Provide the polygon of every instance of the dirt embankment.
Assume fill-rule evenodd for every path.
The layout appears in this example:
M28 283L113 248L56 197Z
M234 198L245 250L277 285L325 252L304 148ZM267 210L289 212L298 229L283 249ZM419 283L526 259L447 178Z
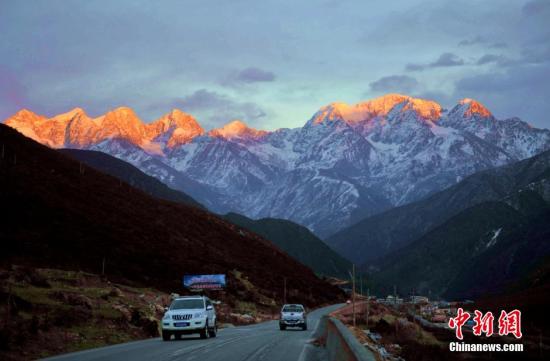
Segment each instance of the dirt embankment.
M140 288L114 283L103 277L89 273L51 269L38 269L16 266L0 269L0 360L29 360L68 352L159 336L159 319L164 314L164 307L170 304L172 295L150 288ZM248 301L237 300L233 295L222 292L210 292L209 297L220 302L216 307L218 318L221 326L249 324L272 319L277 316L278 307L275 300L253 297ZM249 283L243 282L240 286L249 293L254 294ZM238 278L243 276L237 273Z

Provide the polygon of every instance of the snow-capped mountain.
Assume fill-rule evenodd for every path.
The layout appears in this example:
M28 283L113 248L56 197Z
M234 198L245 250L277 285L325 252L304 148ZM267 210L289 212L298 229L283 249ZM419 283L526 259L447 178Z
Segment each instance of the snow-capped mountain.
M321 236L326 236L365 217L395 206L417 200L451 185L473 172L529 157L550 148L550 130L534 128L518 119L497 120L481 103L465 98L448 112L435 102L396 94L392 94L354 105L334 103L321 108L303 127L269 132L250 128L240 121L235 121L206 133L192 116L176 110L149 124L144 124L130 108L119 108L92 120L80 108L49 119L23 109L5 122L29 137L55 148L64 147L100 150L130 162L149 174L158 178L174 188L184 190L215 212L238 212L252 218L273 217L289 219L307 226Z

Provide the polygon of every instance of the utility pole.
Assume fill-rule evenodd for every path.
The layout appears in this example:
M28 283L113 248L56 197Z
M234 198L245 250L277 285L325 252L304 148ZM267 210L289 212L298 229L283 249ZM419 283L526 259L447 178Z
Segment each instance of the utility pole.
M360 276L360 295L363 296L363 278L364 277Z
M396 285L394 285L394 305L398 304L397 303L397 296L396 289Z
M355 264L352 264L352 273L350 273L350 275L352 279L352 305L353 321L353 325L355 328L356 324L356 319L355 300Z
M415 296L415 289L413 286L412 291L412 299L411 301L412 305L413 319L413 323L416 324L416 320L415 315L416 317L416 312L415 307L416 309Z
M286 304L286 298L287 298L286 296L287 292L286 281L286 277L284 277L284 291L283 304Z
M106 260L104 256L103 258L102 263L102 273L101 273L103 277L105 274L105 264Z
M7 329L9 328L11 311L12 296L11 287L11 282L8 286L8 290L7 305L6 311L5 328Z
M369 310L370 294L370 288L368 288L367 291L367 305L366 322L366 326L368 330L369 314Z

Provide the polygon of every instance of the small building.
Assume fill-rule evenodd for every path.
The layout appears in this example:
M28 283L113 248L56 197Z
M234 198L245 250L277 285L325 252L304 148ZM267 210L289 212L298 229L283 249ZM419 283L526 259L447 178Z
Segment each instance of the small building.
M429 303L429 301L428 297L423 296L419 296L415 295L417 296L411 296L410 301L411 303L416 304L425 303Z

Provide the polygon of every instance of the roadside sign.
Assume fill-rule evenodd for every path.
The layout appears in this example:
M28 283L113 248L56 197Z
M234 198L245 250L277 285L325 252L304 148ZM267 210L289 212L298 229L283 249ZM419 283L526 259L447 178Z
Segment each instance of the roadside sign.
M210 290L223 290L226 286L226 274L212 274L210 275L184 275L183 279L183 283L184 287L189 289L193 291Z

